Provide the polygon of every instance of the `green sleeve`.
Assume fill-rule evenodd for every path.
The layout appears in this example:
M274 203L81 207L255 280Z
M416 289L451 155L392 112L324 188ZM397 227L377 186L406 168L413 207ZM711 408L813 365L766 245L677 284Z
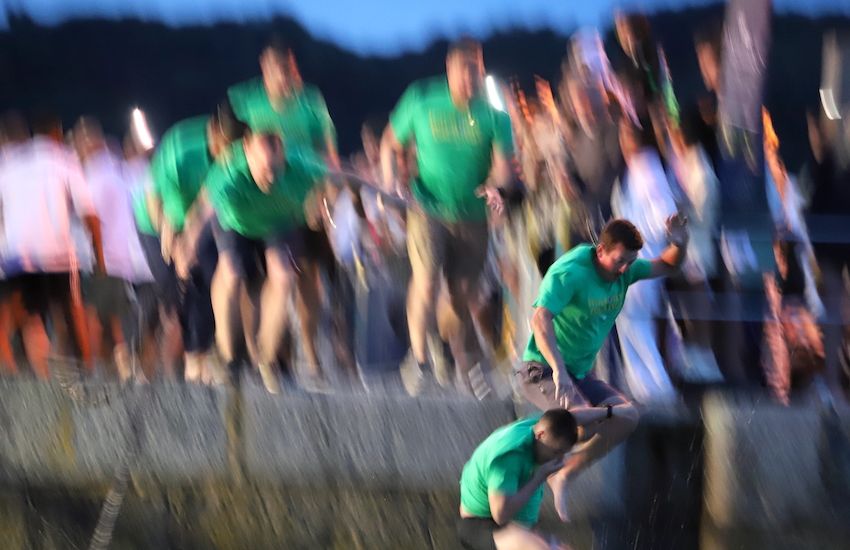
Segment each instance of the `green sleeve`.
M336 130L324 99L321 93L316 92L312 102L312 107L313 115L317 122L317 135L312 136L314 140L320 146L319 150L324 150L326 146L325 140L327 136L331 137L334 144L336 145Z
M534 303L534 307L542 307L546 309L554 315L559 314L569 303L572 299L574 294L575 282L565 273L561 273L550 270L544 277L541 283L538 296Z
M403 95L390 116L390 124L397 140L404 145L412 136L414 116L418 104L419 96L418 89L410 85Z
M496 148L507 157L511 157L514 152L514 147L511 124L509 116L505 112L495 111L494 125L494 136L493 143Z
M205 188L207 196L214 210L218 211L226 201L228 182L224 165L220 163L216 163L210 170L206 177Z
M227 91L228 99L235 115L241 120L245 121L247 114L247 103L248 83L242 83L231 86Z
M633 284L641 280L650 278L651 274L651 261L643 258L636 260L629 268L626 273L626 280L629 285Z
M487 476L487 490L488 494L497 493L508 496L516 493L519 489L521 465L513 455L507 454L497 458L490 464Z
M153 188L155 192L161 199L163 216L173 228L179 231L182 227L185 214L182 207L182 197L180 193L179 178L176 168L176 162L170 140L161 144L151 163L151 175L153 182Z

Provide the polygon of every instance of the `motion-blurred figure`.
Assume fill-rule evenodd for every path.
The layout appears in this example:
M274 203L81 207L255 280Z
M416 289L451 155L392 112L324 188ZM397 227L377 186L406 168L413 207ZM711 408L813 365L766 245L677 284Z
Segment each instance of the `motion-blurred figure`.
M638 229L626 219L611 220L602 231L598 245L585 244L577 246L557 260L548 271L541 284L531 320L533 332L523 356L523 364L516 374L519 391L526 400L542 410L559 407L571 409L584 406L605 407L609 410L605 418L584 430L582 438L590 441L585 449L569 458L568 463L549 481L555 495L556 510L563 521L568 519L566 492L568 483L592 462L599 459L628 437L638 424L639 412L623 394L595 376L594 361L611 331L627 297L629 287L640 281L666 276L676 272L684 259L688 237L685 219L670 217L665 224L670 245L655 259L637 258L645 243Z
M228 96L239 119L245 121L252 130L277 133L287 148L310 150L322 157L330 168L339 170L340 164L336 141L336 132L321 91L311 84L303 82L294 53L291 49L274 40L260 55L261 78L235 85L228 90ZM309 272L309 277L298 277L298 299L296 305L302 328L301 337L308 363L314 368L319 362L311 350L316 349L315 331L308 331L307 327L317 327L321 313L321 270L326 273L330 282L326 294L335 326L332 337L336 358L345 373L352 377L356 375L356 366L351 349L343 340L349 329L345 324L344 298L335 296L336 290L342 286L328 232L334 229L327 215L335 202L337 194L333 188L327 188L325 199L327 203L322 223L313 228L306 229L305 257L300 268ZM245 319L248 323L247 332L251 332L252 312L246 312ZM257 298L257 289L251 288L248 293L254 302Z
M449 342L463 385L472 390L468 374L476 359L467 347L473 329L470 308L477 304L479 280L487 258L489 228L487 222L488 207L499 214L504 207L499 191L510 179L510 162L513 152L510 120L506 114L494 108L481 93L484 77L483 54L479 43L466 39L450 46L446 62L447 76L416 82L408 87L392 114L382 140L383 177L385 181L396 181L403 194L411 190L417 204L407 212L408 248L413 273L408 299L408 319L413 354L424 375L428 377L427 335L432 323L442 274L446 280L450 307L445 308L440 331ZM418 177L409 181L406 150L415 141Z
M644 238L644 245L639 254L640 258L652 258L661 254L666 244L666 220L678 211L658 152L653 146L653 138L647 130L636 127L627 118L620 122L620 144L626 167L625 174L612 194L612 208L614 215L632 221ZM675 395L675 390L665 367L661 347L660 327L665 326L668 305L662 280L641 281L626 296L623 311L616 322L623 358L625 379L631 394L641 403L656 399L669 399Z
M235 143L229 156L214 168L207 180L209 198L216 214L215 236L220 256L215 276L214 306L220 349L226 360L233 362L234 334L239 323L239 290L248 280L259 277L263 282L259 306L258 367L265 387L271 393L279 393L280 385L275 367L288 321L287 301L293 287L297 286L296 298L302 305L318 303L316 296L303 296L304 290L316 287L301 280L313 276L302 268L307 250L306 232L309 221L315 223L318 211L323 203L322 186L327 170L324 160L308 150L287 149L276 132L248 131L244 139ZM313 386L325 386L314 339L305 341L310 381ZM264 278L257 271L256 254L265 259ZM302 329L316 335L315 324Z
M162 302L179 318L185 354L185 379L197 382L211 379L211 372L218 383L222 382L223 374L213 353L215 329L211 298L212 278L216 268L217 254L209 210L199 198L208 173L217 158L228 154L231 142L242 136L245 125L236 120L226 104L222 104L212 116L200 116L179 122L165 133L151 162L152 188L136 200L136 221L149 265L160 288Z
M61 133L58 122L50 116L33 119L34 136L30 141L15 145L14 155L7 155L0 166L0 201L5 239L4 252L4 268L12 289L21 294L26 314L23 331L29 360L38 377L45 379L49 377L48 356L51 350L58 355L80 357L88 364L88 338L79 282L81 273L90 273L95 266L101 274L105 268L99 221L95 205L75 154L56 139ZM52 342L48 348L44 321L51 320ZM68 330L73 330L75 339L69 336Z
M125 179L120 159L109 150L99 122L85 116L79 120L73 131L74 142L101 225L105 267L104 275L85 279L83 288L89 311L89 328L94 358L110 362L113 358L121 380L127 380L131 375L131 357L126 341L130 315L129 284L149 282L152 278L135 229L130 190Z

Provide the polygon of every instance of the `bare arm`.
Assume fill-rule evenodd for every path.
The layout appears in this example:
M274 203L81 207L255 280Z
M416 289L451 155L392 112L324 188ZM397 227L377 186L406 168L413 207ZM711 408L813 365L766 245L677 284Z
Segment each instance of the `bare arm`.
M550 311L543 307L536 307L533 314L531 324L535 341L541 353L553 371L553 381L555 385L555 397L564 408L568 407L570 401L574 399L575 389L567 371L561 354L557 346L557 341L554 330L553 315Z
M408 180L409 172L405 156L405 150L404 146L396 137L391 125L388 125L383 134L381 142L380 153L382 176L384 185L389 186L396 182L405 187L409 184Z
M668 239L670 244L661 254L658 258L652 260L651 265L650 277L653 278L665 276L672 274L678 271L684 261L689 237L687 227L687 218L678 214L668 217L666 222Z
M569 410L575 419L578 426L585 426L606 420L607 418L607 407L576 407ZM633 408L633 404L628 403L627 403L612 406L612 417L616 417L619 411Z
M492 161L491 170L485 185L499 189L504 188L510 183L511 177L511 170L510 159L498 148L494 146L492 153Z
M508 524L520 510L524 507L540 486L551 475L560 469L564 462L564 457L560 457L539 466L530 480L515 493L510 495L506 495L498 492L489 492L488 499L492 518L500 526Z
M341 165L335 138L332 132L329 131L325 133L325 147L328 165L335 170L339 170Z
M560 352L557 347L557 340L554 332L553 315L550 311L543 307L536 307L533 314L531 324L536 343L541 353L553 370L565 371L565 367L563 359Z
M99 273L106 273L105 259L103 247L103 243L100 220L96 215L86 215L83 219L85 225L90 233L95 254L97 268Z
M685 258L686 247L681 247L675 244L671 244L662 252L660 256L651 262L651 278L668 276L677 272L680 268Z

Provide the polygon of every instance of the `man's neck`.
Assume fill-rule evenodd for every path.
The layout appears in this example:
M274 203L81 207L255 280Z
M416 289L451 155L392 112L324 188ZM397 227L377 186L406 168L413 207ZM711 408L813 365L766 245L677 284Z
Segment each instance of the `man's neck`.
M593 264L597 274L603 281L608 282L613 282L614 278L613 278L603 269L599 263L598 256L598 252L595 247L591 249L591 255Z
M451 100L455 107L461 110L467 109L471 100L467 97L462 96L460 93L453 90L451 86L449 86L449 91Z

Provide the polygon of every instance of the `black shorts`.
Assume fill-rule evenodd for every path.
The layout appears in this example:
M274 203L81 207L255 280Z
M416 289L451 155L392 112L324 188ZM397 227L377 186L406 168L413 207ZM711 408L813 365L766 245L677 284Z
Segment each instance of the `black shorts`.
M81 285L85 302L93 306L102 322L108 321L112 317L124 318L130 311L130 298L128 292L128 283L120 278L109 276L90 276L84 278Z
M555 391L551 367L532 361L526 361L520 370L516 372L521 392L527 400L542 410L547 410L560 407L555 397ZM592 373L588 373L584 378L579 379L570 374L571 381L590 406L613 403L628 403L626 397L607 383L595 377Z
M495 550L496 548L494 537L494 532L501 528L492 518L459 518L457 522L457 531L463 548L467 550Z
M31 314L39 314L45 317L52 305L58 305L64 308L69 308L71 303L71 286L70 273L26 273L13 277L7 281L7 291L11 293L20 293L25 310Z
M160 240L158 236L147 234L139 231L138 235L149 267L153 276L155 286L157 290L157 301L165 305L168 309L173 310L178 308L180 301L180 295L177 277L173 264L167 263L162 256Z
M219 255L231 258L238 273L243 280L253 281L259 278L265 261L266 252L270 250L275 252L282 260L288 262L291 267L297 269L299 259L303 259L305 255L305 228L299 228L282 232L263 239L256 239L247 237L229 229L224 229L216 218L213 223L213 232Z

